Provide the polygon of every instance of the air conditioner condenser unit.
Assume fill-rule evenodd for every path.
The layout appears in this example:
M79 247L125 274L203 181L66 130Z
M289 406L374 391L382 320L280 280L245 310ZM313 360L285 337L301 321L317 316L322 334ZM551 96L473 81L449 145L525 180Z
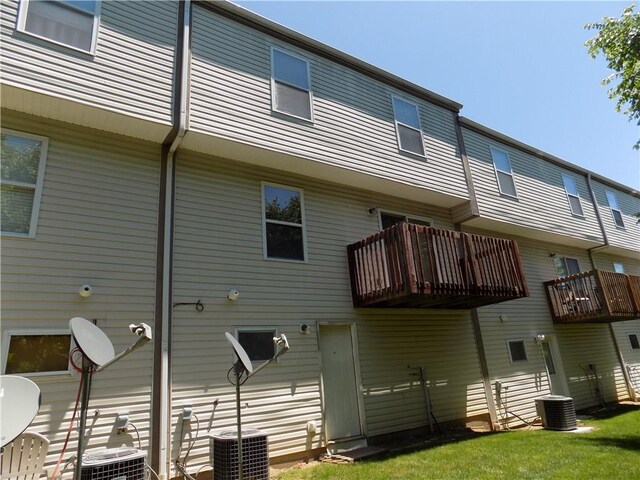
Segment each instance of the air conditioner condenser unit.
M577 427L577 422L573 399L570 397L555 395L550 395L535 399L537 415L541 417L542 421L543 427L547 429L563 431L575 430Z
M238 455L237 428L220 430L210 434L210 461L213 466L213 480L238 480ZM243 473L245 479L258 480L269 480L269 464L268 437L266 433L254 428L242 428L242 435Z
M83 458L81 473L81 480L145 480L145 462L146 452L132 448L124 447L120 448L114 448L91 454L86 454Z

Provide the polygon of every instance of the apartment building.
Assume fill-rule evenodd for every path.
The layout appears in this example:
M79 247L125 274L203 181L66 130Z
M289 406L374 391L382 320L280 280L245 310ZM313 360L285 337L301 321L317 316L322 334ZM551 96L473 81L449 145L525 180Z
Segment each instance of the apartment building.
M175 461L195 437L187 468L193 473L209 464L208 431L235 426L234 388L226 379L234 357L223 333L233 333L258 363L268 356L273 335L286 334L292 350L243 386L243 421L268 433L272 461L318 456L322 451L365 444L382 435L428 429L434 418L441 426L483 420L496 429L536 418L534 399L550 393L572 396L578 409L636 397L640 364L640 229L634 216L640 209L639 192L459 116L462 105L227 2L2 2L2 303L3 373L29 376L41 387L42 409L30 427L52 440L47 466L58 461L72 416L79 381L65 355L72 347L67 322L78 315L95 321L120 350L130 344L129 323L152 324L155 343L93 377L88 449L139 443L162 478L176 477ZM125 411L137 429L118 433L114 419ZM427 408L418 368L422 366L431 402ZM192 407L196 419L183 423L183 407ZM77 292L86 283L94 289L88 298ZM77 440L72 434L67 459Z

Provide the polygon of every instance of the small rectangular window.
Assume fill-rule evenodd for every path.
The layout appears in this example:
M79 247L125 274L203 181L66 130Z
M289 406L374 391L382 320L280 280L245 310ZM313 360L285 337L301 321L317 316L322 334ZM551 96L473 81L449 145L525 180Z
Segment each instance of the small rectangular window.
M605 191L615 225L620 228L625 228L623 220L622 213L618 205L617 197L615 193L610 191Z
M288 187L270 184L263 184L263 200L264 240L265 258L299 261L306 261L306 248L304 226L304 203L302 190L295 189Z
M624 273L624 267L622 263L617 262L613 262L614 272L619 273Z
M579 194L574 177L568 175L562 174L562 178L565 190L568 200L570 208L572 214L577 216L584 217L584 213L582 208Z
M385 212L380 211L380 225L383 230L388 228L399 223L405 222L417 225L427 226L431 226L432 222L430 219L414 217L410 217L406 215L402 214L393 213Z
M275 345L272 339L277 336L276 329L252 329L239 329L237 332L238 341L245 351L252 362L259 362L271 359L275 354Z
M312 108L312 97L310 83L309 62L299 57L274 48L271 51L272 65L272 109L278 112L311 121L313 117Z
M8 331L5 335L5 344L4 373L22 375L47 375L65 373L69 372L69 355L71 347L71 335L67 332L44 332Z
M491 146L490 149L500 193L509 196L517 198L517 193L516 189L509 157L507 152Z
M20 10L18 20L18 30L69 47L86 52L94 53L99 22L100 1L78 0L23 0L20 5Z
M397 137L400 150L424 157L425 153L423 139L420 122L418 105L392 95L392 99Z
M512 362L527 361L527 356L526 351L525 344L524 340L509 340L508 345L510 356Z
M2 234L35 237L39 207L44 177L44 171L48 142L48 138L7 130L1 132L0 163L1 216L0 221Z
M640 349L640 342L637 334L629 334L629 338L630 344L632 349Z

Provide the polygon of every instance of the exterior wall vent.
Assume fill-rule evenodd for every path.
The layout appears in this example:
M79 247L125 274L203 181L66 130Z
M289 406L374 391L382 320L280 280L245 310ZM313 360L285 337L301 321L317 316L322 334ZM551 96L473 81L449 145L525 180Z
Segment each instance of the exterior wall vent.
M547 396L535 399L537 414L541 417L542 421L543 427L547 429L565 431L577 429L577 422L573 399L569 397L554 395Z
M85 455L83 459L81 473L81 480L145 480L145 462L146 452L132 448L123 447L119 448L108 449L98 453Z
M237 429L226 429L215 432L210 435L210 461L213 466L213 480L238 480L238 472ZM243 475L245 479L260 480L269 480L268 436L263 432L254 428L242 428Z

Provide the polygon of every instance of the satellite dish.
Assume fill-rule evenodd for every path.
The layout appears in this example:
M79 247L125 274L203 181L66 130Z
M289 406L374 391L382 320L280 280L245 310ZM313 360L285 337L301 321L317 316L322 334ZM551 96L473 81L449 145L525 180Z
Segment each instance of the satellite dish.
M240 344L229 332L225 332L225 335L230 344L231 344L238 359L241 362L248 374L252 374L253 368L251 361L243 347Z
M83 354L95 365L100 366L109 362L114 359L115 355L114 347L108 337L102 330L92 323L85 319L80 317L71 318L69 325L75 342Z
M35 417L40 407L40 389L34 382L24 377L11 375L0 376L0 415L2 419L0 423L0 447L3 447L19 436L31 423Z

